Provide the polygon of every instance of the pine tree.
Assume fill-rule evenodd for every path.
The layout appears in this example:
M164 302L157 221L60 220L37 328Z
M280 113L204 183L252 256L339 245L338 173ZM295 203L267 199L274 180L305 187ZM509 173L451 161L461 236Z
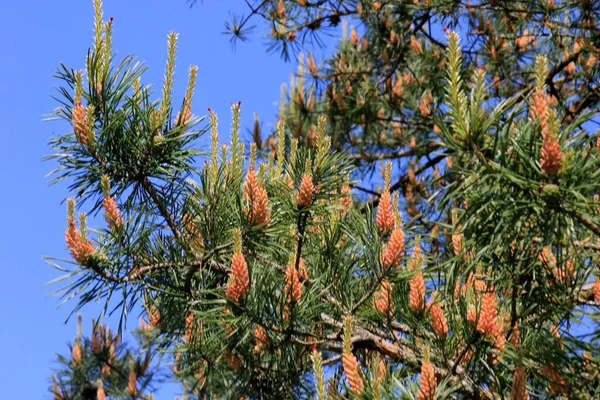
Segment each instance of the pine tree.
M436 126L425 137L413 121L412 162L395 169L390 161L380 169L383 186L379 202L366 201L360 194L356 160L365 158L340 142L340 123L335 114L314 116L314 125L293 123L296 107L307 107L310 98L295 90L294 106L285 107L268 154L260 153L261 140L251 144L248 155L239 133L240 103L232 103L231 143L220 145L217 116L210 110L207 127L196 129L204 120L193 115L192 99L196 68L190 68L188 89L177 112L172 95L177 35L170 32L164 86L158 101L141 82L144 68L128 57L117 63L111 49L111 22L102 22L101 3L96 0L96 30L84 73L62 66L56 76L64 82L57 116L67 121L73 129L50 142L59 166L57 178L71 180L65 239L74 261L51 261L66 272L62 296L78 298L77 309L96 299L117 300L123 320L138 305L151 326L142 337L174 364L174 374L191 398L419 398L599 398L598 352L600 292L598 262L600 159L598 134L588 132L585 124L595 116L588 99L582 109L569 111L553 92L557 86L574 91L575 103L594 96L586 79L598 73L573 71L564 79L556 77L567 67L537 46L531 50L534 60L517 67L527 79L499 96L491 70L473 67L457 33L448 30L443 51L439 49L436 88L390 86L411 94L415 111L406 115ZM98 376L93 342L78 336L54 389L55 397L90 386L116 398L149 398L130 357L122 356L127 378L113 384ZM401 21L445 2L409 5L351 2L369 22L396 24L414 30L408 41L390 36L390 42L409 46L414 62L425 66L432 50L420 28ZM274 34L294 43L297 38L280 28L304 13L328 3L276 1L263 3L276 22ZM75 218L76 206L94 213L103 209L107 225L89 230L84 212ZM489 12L494 24L508 24L512 10L502 21L502 9L472 4L473 14ZM195 147L198 137L210 131L211 153L202 165ZM370 50L355 29L341 46ZM422 174L444 160L442 176ZM518 48L533 46L527 34L518 37ZM539 12L522 16L525 24L536 24ZM386 160L385 149L378 145L371 149ZM408 11L386 18L396 6ZM347 122L362 115L344 111ZM368 141L368 130L362 130L358 140ZM406 168L398 184L391 177ZM405 58L388 54L386 63ZM372 77L385 77L383 70L375 69ZM431 138L435 147L420 150ZM577 50L592 53L589 43ZM568 18L586 20L583 12Z
M139 329L136 333L136 338L140 344L139 348L131 348L124 343L120 334L113 332L105 325L98 324L92 320L92 333L87 337L83 335L81 316L78 316L77 336L71 346L71 351L69 355L58 355L57 358L60 365L52 376L52 387L51 391L55 400L103 400L107 398L117 399L146 398L144 394L153 390L153 385L160 381L159 373L155 361L157 354L154 347L157 337L155 328L141 319Z
M330 123L329 132L334 149L347 152L364 177L374 172L381 160L394 160L394 174L390 192L400 191L410 218L420 218L430 231L433 227L428 221L435 218L436 210L430 199L447 177L445 171L444 143L440 141L437 132L445 121L446 68L448 44L444 30L455 30L460 34L463 62L455 77L468 80L479 68L485 69L486 101L497 103L518 96L525 102L533 86L533 60L537 54L545 54L549 64L545 82L555 109L569 122L597 109L600 99L597 88L599 80L600 34L598 30L600 6L597 2L573 0L502 1L494 0L469 0L462 2L439 0L389 1L354 0L334 1L283 0L254 2L243 16L235 16L228 25L232 40L249 39L256 20L263 20L270 31L269 50L280 52L285 59L298 59L297 76L282 87L279 118L284 119L293 136L301 142L311 143L319 116L326 115ZM381 200L381 192L372 181L352 186L375 205ZM325 57L315 52L325 41L325 36L342 31L332 55ZM267 154L275 149L276 139L271 133L265 138L255 134L256 146Z

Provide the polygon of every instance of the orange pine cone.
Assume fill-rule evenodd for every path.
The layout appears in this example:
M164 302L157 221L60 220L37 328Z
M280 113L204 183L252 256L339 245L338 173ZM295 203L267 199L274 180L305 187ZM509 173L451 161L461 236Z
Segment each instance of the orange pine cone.
M356 357L351 353L345 353L342 357L342 362L344 371L346 375L347 380L351 390L356 394L360 396L362 393L364 386L363 380L360 375L358 364Z
M245 292L241 286L238 282L234 280L230 280L227 284L226 286L225 293L226 297L227 297L233 301L239 303L241 299Z
M408 266L407 266L409 271L417 270L421 268L423 261L423 259L420 244L419 242L415 243L415 244L412 252L410 261L408 262Z
M446 318L440 305L436 302L431 304L429 308L430 312L430 319L433 329L435 333L438 337L446 337L448 332L448 328Z
M186 326L184 338L186 343L190 343L192 339L194 322L194 316L192 313L188 313L185 320L185 326Z
M111 196L106 196L103 201L103 206L105 210L106 214L106 219L110 229L112 229L115 227L119 229L122 224L122 218L119 210L113 197Z
M401 98L404 92L403 83L401 76L397 76L395 80L393 85L392 90L393 95L397 98Z
M75 342L72 348L72 361L73 365L78 366L81 364L82 357L81 350L79 342Z
M91 348L93 353L97 355L101 353L103 349L103 346L101 342L101 339L98 332L93 332L91 339Z
M544 134L540 158L540 162L542 169L546 174L551 175L555 175L559 171L562 166L562 160L563 154L560 148L560 144L557 138L553 138L549 132Z
M266 189L259 182L253 166L248 169L244 190L244 194L246 199L250 205L251 208L248 217L256 225L267 225L270 217L270 213L268 207L268 199Z
M393 227L395 222L392 210L392 206L391 201L390 194L388 190L384 190L381 196L376 217L376 223L378 227L381 234L387 234Z
M53 400L64 400L63 396L62 391L58 386L58 385L55 379L55 377L53 374L52 379L53 385L52 389L53 395Z
M254 329L253 334L256 340L256 345L255 343L254 351L258 353L262 348L268 344L269 340L262 327L258 327Z
M308 275L307 268L306 264L303 258L301 257L299 261L298 275L299 279L303 281L307 279L308 279Z
M545 246L542 250L539 257L540 261L546 264L546 269L551 271L552 269L556 264L556 259L549 246Z
M288 304L284 304L283 307L282 317L283 321L289 321L291 317L291 310Z
M107 364L103 364L101 371L102 376L105 377L109 376L111 369L109 365Z
M295 267L292 263L288 263L285 274L285 291L287 295L292 301L297 302L300 300L303 290L303 285L300 281L298 272Z
M454 354L454 358L458 359L462 354L462 359L460 359L459 364L463 366L464 366L470 362L473 358L475 354L474 351L469 348L462 345L458 345L456 350Z
M251 200L258 189L259 185L257 175L256 175L254 166L250 166L247 173L244 188L244 192L245 198L251 202Z
M149 313L148 316L148 320L150 325L154 328L158 328L160 327L162 318L160 312L157 308L153 308Z
M517 347L520 343L521 342L520 337L520 330L518 326L519 325L515 325L512 330L512 332L510 338L510 342L513 346Z
M228 366L233 369L236 370L241 368L242 364L241 360L236 356L230 353L226 353L223 355L223 359Z
M432 111L430 105L433 100L433 96L428 92L427 94L423 96L419 102L418 107L417 107L419 111L423 116L427 116L431 114Z
M562 165L562 160L563 154L560 148L560 143L557 138L554 137L548 129L548 99L546 94L541 90L536 90L533 95L532 103L530 106L530 115L539 121L542 134L542 147L540 153L540 164L544 173L551 175L555 175L560 169Z
M487 286L485 280L479 275L476 279L473 275L471 283L475 292L479 294L485 292L487 288Z
M225 291L225 295L233 301L235 302L239 302L241 298L247 291L249 287L249 277L247 265L244 257L241 252L235 252L232 258L232 263L231 267L230 278Z
M459 255L461 252L463 248L463 244L464 236L463 234L453 234L452 237L452 245L453 251L455 255Z
M188 236L188 240L191 242L193 248L197 250L202 249L203 243L202 235L199 228L197 224L191 216L187 213L185 213L182 218L184 224L185 230Z
M386 315L391 315L393 308L392 287L389 281L383 280L381 283L379 290L375 292L374 297L374 304L376 309L380 312Z
M458 297L464 294L463 291L463 287L461 287L460 281L457 281L455 284L453 294L454 299L458 301Z
M573 259L569 259L564 262L562 268L556 265L553 271L554 277L557 281L567 285L570 284L573 279L575 272L575 265Z
M286 12L285 7L283 0L279 0L277 3L275 10L277 17L281 18L285 17Z
M181 110L177 113L176 118L176 122L177 126L181 126L187 124L191 116L191 108L189 102L185 99Z
M504 332L499 328L494 331L493 338L493 343L495 350L492 356L492 364L496 364L499 359L503 355L506 343L506 338ZM497 322L495 326L499 326Z
M566 390L566 382L559 372L555 369L551 367L546 367L542 369L542 374L548 381L548 386L550 392L556 395L561 395L565 394Z
M96 395L96 399L99 400L106 400L106 395L104 390L103 387L98 387Z
M132 397L136 397L138 392L137 385L137 378L135 372L133 368L131 368L129 374L128 378L127 393Z
M422 52L422 47L420 43L416 38L415 36L412 36L410 40L410 45L412 50L415 55L420 55Z
M264 187L260 186L253 199L252 206L252 219L254 223L258 225L262 225L265 227L268 225L270 214L268 206L268 201L267 192Z
M85 110L81 103L82 102L77 102L72 110L72 123L75 135L80 143L84 145L88 145L87 128L87 118Z
M405 243L404 244L405 237L402 228L396 227L392 232L387 248L384 254L383 261L383 265L390 267L394 267L399 265L402 259L404 251Z
M564 69L564 70L567 75L569 75L573 74L576 70L576 66L574 62L570 62Z
M409 307L415 312L419 312L423 311L425 304L425 284L423 276L421 270L412 277L409 283Z
M592 290L594 299L596 302L600 302L600 280L596 280L593 285L593 286Z
M528 29L525 29L521 35L515 38L515 46L517 50L521 50L528 46L529 45L534 42L534 35L529 34Z
M379 384L380 383L384 381L386 376L387 369L385 363L383 359L380 359L378 367L377 376Z
M73 249L77 249L81 235L75 226L75 221L70 216L67 220L67 229L65 233L65 240L67 248L71 250L72 257L76 259L74 252L73 254Z
M65 235L65 239L67 246L70 251L72 256L78 263L83 265L87 264L89 257L94 253L95 249L91 242L83 237L79 230L75 227L75 223L73 219L69 217L67 221L68 226Z
M532 102L530 106L530 116L535 119L539 121L542 132L547 131L548 125L548 106L547 97L545 93L541 90L536 90L533 94Z
M420 388L417 397L418 400L435 400L435 392L437 384L434 369L432 364L428 362L423 362L421 369L421 373Z
M297 204L299 209L303 209L309 207L312 203L313 199L313 195L315 191L315 188L311 176L305 173L302 176L299 192L297 196Z
M492 292L485 292L482 297L482 301L479 319L477 322L477 330L481 333L485 334L489 338L493 338L496 332L499 328L496 322L496 318L498 314L497 307L497 301L496 294Z
M517 367L514 372L513 377L512 389L511 394L511 400L529 400L529 395L526 388L527 379L526 374L523 368Z
M340 205L344 211L348 210L352 207L353 203L352 195L351 193L350 186L346 185L342 187L340 191L343 196L340 201Z
M350 43L354 46L356 47L358 43L358 35L354 27L351 27L350 34Z

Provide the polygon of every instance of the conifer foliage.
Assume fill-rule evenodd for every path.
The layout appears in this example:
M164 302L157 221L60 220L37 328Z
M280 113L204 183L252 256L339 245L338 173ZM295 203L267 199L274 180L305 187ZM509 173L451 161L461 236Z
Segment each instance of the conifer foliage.
M152 327L141 320L140 329L136 334L140 344L139 348L130 348L123 342L120 334L113 332L105 325L98 324L92 321L92 329L89 337L83 336L81 316L78 316L77 336L71 346L71 353L66 356L58 355L58 361L60 366L52 377L52 386L51 391L55 400L93 399L102 400L113 398L143 398L154 389L153 385L160 380L160 374L156 367L155 359L157 355L154 348L156 336L151 334Z
M435 159L445 160L442 176L422 186L435 189L427 198L429 214L420 215L406 190L402 200L392 179L393 165L387 161L381 168L383 187L377 203L368 202L349 187L358 185L355 155L337 146L336 118L319 115L313 126L295 125L282 117L273 136L273 150L263 158L256 140L247 149L239 134L241 103L232 103L230 144L219 144L218 116L209 109L207 128L196 129L204 120L193 115L192 100L197 69L190 67L187 92L178 107L172 95L177 35L168 34L165 81L158 101L143 79L144 67L129 56L117 63L111 48L112 19L103 23L100 0L95 0L95 37L83 72L61 67L56 76L63 81L56 116L68 122L71 131L50 141L57 163L56 178L70 181L65 238L73 260L49 260L63 272L62 297L76 299L75 309L100 298L110 312L115 303L123 322L133 310L143 309L140 347L170 363L188 398L444 399L449 398L599 398L599 252L600 140L583 127L593 113L570 114L552 99L553 62L539 53L532 62L530 88L500 100L485 68L466 73L459 35L448 30L439 59L445 91L425 91L418 101L418 114L435 122ZM79 334L52 388L55 399L80 399L91 389L93 398L151 399L150 362L119 351L108 329L95 327L90 340ZM407 41L391 34L391 43L406 45L421 58L427 50L416 36ZM392 7L383 1L355 4L370 18ZM106 216L102 226L89 229L85 211L75 218L75 207ZM423 168L409 165L405 183L415 189L422 185L416 176ZM281 25L288 16L287 1L278 0L272 11ZM210 141L210 153L202 161L198 143L205 133ZM356 31L350 31L349 46L368 48ZM391 87L398 97L404 90L397 77ZM296 1L294 7L313 7L312 2ZM518 48L531 44L519 37ZM111 373L112 360L121 367Z

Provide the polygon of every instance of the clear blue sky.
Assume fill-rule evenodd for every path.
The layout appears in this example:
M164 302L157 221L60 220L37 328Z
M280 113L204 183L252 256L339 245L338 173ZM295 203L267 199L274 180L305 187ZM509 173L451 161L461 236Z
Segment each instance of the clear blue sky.
M83 68L87 47L91 44L93 18L91 0L1 0L0 5L0 52L4 61L0 63L0 179L2 227L0 231L0 266L3 272L0 281L0 341L3 351L0 369L2 399L51 399L47 391L51 367L55 365L55 352L67 352L66 342L75 336L75 318L64 324L72 304L57 309L58 298L48 296L52 289L43 287L46 282L58 276L58 272L45 263L41 256L68 257L64 242L65 208L61 202L67 195L65 183L49 187L46 175L56 165L39 160L50 152L46 144L51 136L65 132L70 128L63 122L42 122L43 115L52 111L56 104L50 97L58 82L51 77L61 61L76 69ZM177 57L176 94L182 95L189 64L199 65L199 76L192 112L202 116L210 106L219 113L223 136L227 135L230 102L242 100L243 127L248 128L252 125L252 113L257 111L264 121L275 121L280 84L289 81L289 73L295 69L295 64L286 64L276 55L268 55L259 33L253 36L251 42L240 43L234 52L228 44L228 36L220 34L231 10L244 11L244 2L237 0L206 0L190 9L184 0L104 0L105 17L114 16L114 48L119 56L133 52L151 68L143 80L160 87L165 57L167 33L172 30L179 32L179 51ZM99 308L91 306L84 310L85 329L89 332L89 319L97 316ZM163 391L157 398L174 398Z

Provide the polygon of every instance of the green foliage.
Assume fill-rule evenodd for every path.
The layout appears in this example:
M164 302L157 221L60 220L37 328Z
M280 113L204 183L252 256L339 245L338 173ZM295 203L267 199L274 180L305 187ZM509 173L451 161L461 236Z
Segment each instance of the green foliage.
M202 168L195 168L195 141L205 130L192 130L201 119L190 114L195 68L190 69L190 83L178 115L173 113L170 94L175 56L175 33L171 34L162 100L152 102L150 89L138 83L143 70L128 57L116 68L110 67L110 22L90 52L84 89L81 74L63 67L58 77L66 82L57 115L72 124L74 130L50 143L60 166L56 179L74 180L69 190L94 212L103 206L109 227L87 232L84 216L78 230L69 211L67 244L79 265L65 269L63 297L78 299L77 308L95 300L116 301L123 319L140 303L152 326L146 336L174 363L174 374L191 397L310 398L512 398L541 397L597 398L598 394L599 330L598 250L600 181L597 137L585 131L597 99L588 85L597 73L596 66L555 79L572 61L554 59L561 45L542 35L514 37L515 30L544 25L540 15L559 17L575 4L556 6L519 3L515 9L490 8L488 3L466 6L437 1L416 4L348 1L347 11L325 10L329 2L263 2L255 11L273 22L274 37L292 45L301 31L317 31L325 20L335 25L340 17L356 13L366 23L364 42L352 28L332 60L323 99L314 85L306 91L303 62L275 132L265 144L256 131L248 162L239 133L240 103L232 105L231 144L218 147L217 116L210 112L211 155ZM446 46L424 28L436 15L443 23L465 21L487 39L483 45L468 31L462 46L457 33L449 33ZM370 190L351 180L374 167L373 160L396 159L384 168L384 190ZM587 40L595 34L583 30L589 18L582 9L567 30L582 35L576 55L596 51ZM500 71L514 73L501 90L492 76ZM81 387L99 377L83 375L73 386ZM549 57L527 62L527 56L543 50ZM321 72L307 59L307 69L318 81ZM487 68L477 68L475 57L481 50ZM360 190L378 198L367 202ZM564 31L551 20L550 31ZM76 371L62 373L66 383ZM255 166L256 148L262 161ZM506 44L513 31L514 46ZM402 208L410 218L403 224Z
M154 385L162 380L159 372L156 368L156 356L153 345L154 338L142 331L137 332L136 337L141 347L137 349L130 348L122 342L121 335L112 333L109 328L103 325L98 325L92 320L92 334L88 337L82 336L81 317L79 317L78 334L70 348L69 356L60 355L56 356L60 365L54 370L52 391L55 399L68 400L77 400L96 399L99 388L111 399L131 399L130 382L133 378L135 393L142 395L154 389Z

